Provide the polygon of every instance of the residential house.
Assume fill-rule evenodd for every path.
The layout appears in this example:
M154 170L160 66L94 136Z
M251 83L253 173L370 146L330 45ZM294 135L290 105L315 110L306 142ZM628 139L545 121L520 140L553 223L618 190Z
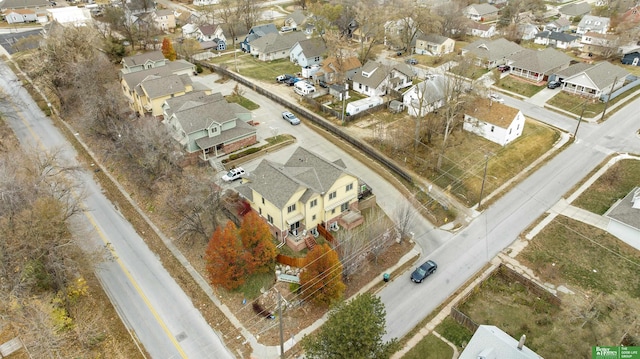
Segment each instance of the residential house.
M581 52L589 55L590 57L594 55L608 57L616 53L619 45L619 36L615 34L602 34L595 32L586 32L582 37L580 42L582 46L581 48Z
M496 35L496 25L492 23L482 23L470 21L466 27L467 31L467 35L483 38L490 38Z
M610 219L607 226L607 231L640 251L640 187L634 187L625 197L614 204L604 215Z
M534 39L539 32L540 32L540 28L537 26L533 24L527 23L517 24L517 32L520 38L520 39L525 40L525 41Z
M569 31L571 24L571 22L565 18L559 18L557 19L552 21L544 25L544 31L555 32L562 32Z
M292 47L300 41L306 39L306 35L301 32L293 32L281 34L276 32L277 33L270 33L251 42L251 55L262 61L271 61L285 58L289 58Z
M174 14L172 10L162 9L164 10L157 10L152 13L152 18L154 21L157 28L163 31L173 31L176 27L176 19Z
M373 39L376 33L375 26L370 25L366 23L354 29L351 33L351 38L354 42L361 43L370 43Z
M511 67L510 74L519 77L524 78L535 83L539 83L548 79L549 76L564 69L568 68L572 60L572 58L560 51L551 48L547 48L541 51L526 49L511 56L509 63Z
M0 12L7 10L13 10L26 9L37 10L49 8L51 7L51 3L47 0L5 0L0 2Z
M588 14L591 12L591 5L586 2L582 2L578 3L574 3L568 4L559 8L560 17L570 21Z
M311 66L320 64L327 49L321 38L313 38L309 39L306 39L299 41L291 48L289 56L291 62L293 62L303 67Z
M90 13L90 9L84 8L80 8L76 6L70 6L68 7L52 8L46 9L49 15L50 21L54 21L64 26L75 26L73 27L85 26L92 23L93 21Z
M447 82L447 78L441 74L434 75L430 75L423 81L412 86L402 94L404 108L407 108L408 114L413 117L424 116L428 113L432 112L443 106L445 101Z
M576 33L581 35L590 32L594 32L602 34L606 34L610 26L610 19L605 17L601 17L589 15L585 15L581 20L576 29Z
M434 56L441 56L453 52L455 47L455 40L447 37L434 34L420 34L416 39L416 43L414 51L416 54L420 54Z
M410 86L414 76L413 71L409 66L403 63L398 63L392 66L386 66L374 61L369 61L352 77L353 90L367 96L382 96L388 93L389 90L398 90Z
M627 47L622 49L621 54L622 56L621 63L627 65L640 66L640 46L635 45L637 46L633 47Z
M636 5L631 7L621 15L618 19L618 23L615 28L619 31L622 29L632 29L638 27L640 24L640 5Z
M203 160L218 157L238 150L256 143L256 128L249 124L252 119L252 113L237 103L228 103L221 93L210 94L206 91L194 91L179 97L167 98L162 105L163 117L163 122L175 139L183 146L184 150L190 154L197 154Z
M501 64L505 64L508 58L521 51L525 50L519 45L503 38L499 38L495 40L478 40L466 46L462 50L462 55L465 56L468 54L475 57L478 65L491 69Z
M226 39L223 31L222 26L214 24L207 24L199 26L195 33L195 37L201 44L203 48L210 49L218 50L219 51L226 50Z
M561 49L568 49L578 47L580 44L579 39L581 38L567 33L552 31L543 31L535 35L534 43L543 45L550 46Z
M350 57L337 59L336 57L330 57L322 61L319 71L314 75L317 79L326 82L327 84L342 83L346 80L351 80L361 69L362 65L357 57Z
M568 68L564 69L553 74L553 79L560 82L564 84L564 79L571 77L588 69L593 65L585 62L579 62L569 66Z
M228 48L235 48L235 45L242 42L243 39L245 39L248 33L248 30L245 25L241 22L235 22L230 24L226 23L221 24L222 32L224 35L224 39Z
M606 61L590 66L584 70L564 78L562 90L569 93L586 97L599 98L603 95L608 94L624 85L625 80L629 73L625 70ZM558 77L563 78L562 71Z
M198 29L199 31L199 26L195 24L192 23L188 23L181 27L181 29L182 37L186 39L197 39L197 38L199 34Z
M263 25L258 25L251 28L244 39L241 44L241 48L243 52L251 52L251 43L256 40L268 34L274 33L278 33L278 31L274 24L265 24Z
M306 22L306 15L300 10L295 10L285 18L284 22L284 26L286 26L294 30L300 29L301 31L304 27L304 23Z
M468 131L500 145L504 146L521 136L525 123L525 118L521 111L515 108L483 98L478 100L473 107L472 111L464 114L463 130Z
M178 96L193 90L200 90L204 88L198 83L193 84L188 77L195 71L195 65L183 60L169 61L166 65L139 71L127 73L121 75L121 83L123 91L132 109L141 115L150 114L154 116L158 116L162 114L161 106L166 98Z
M247 200L252 208L268 223L275 237L295 248L300 235L308 231L317 234L316 229L319 224L327 229L333 228L342 217L358 210L359 181L357 177L347 171L345 164L340 159L331 162L308 150L298 147L284 164L263 160L246 179L246 183L237 188L238 193Z
M5 20L9 24L36 22L38 18L35 10L31 9L11 9L3 12L3 16Z
M499 10L498 8L490 4L486 3L482 3L480 4L472 4L463 9L463 14L468 18L474 21L484 21L491 20L497 18Z
M123 74L145 70L167 65L168 60L163 55L162 51L152 51L131 56L125 57L120 61L122 66L121 73Z
M522 359L543 359L529 348L524 345L524 339L520 342L495 326L487 325L480 325L460 355L459 359L497 358Z
M414 39L408 39L408 36L416 34L417 31L415 22L412 18L408 17L399 19L387 21L384 25L384 39L383 41L384 45L393 50L406 50L406 40L410 40L411 43Z
M176 25L178 26L182 26L188 24L194 24L200 23L200 15L197 13L192 13L188 11L183 11L179 9L174 9L174 16L176 20ZM194 25L194 28L198 26Z

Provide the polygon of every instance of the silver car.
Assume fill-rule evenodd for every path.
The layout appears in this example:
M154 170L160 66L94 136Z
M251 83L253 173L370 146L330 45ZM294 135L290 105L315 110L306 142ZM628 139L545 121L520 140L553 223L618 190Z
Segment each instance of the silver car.
M283 111L282 114L283 119L287 120L291 125L296 125L300 124L300 121L295 115L288 111Z

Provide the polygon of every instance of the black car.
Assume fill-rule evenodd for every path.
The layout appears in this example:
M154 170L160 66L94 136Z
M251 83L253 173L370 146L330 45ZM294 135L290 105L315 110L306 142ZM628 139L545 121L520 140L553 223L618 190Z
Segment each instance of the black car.
M548 81L547 87L550 89L554 89L559 87L563 84L561 82L555 81L550 81L549 83Z
M420 266L414 270L414 271L411 275L411 280L416 283L420 283L427 277L435 272L437 268L437 264L432 260L428 260Z

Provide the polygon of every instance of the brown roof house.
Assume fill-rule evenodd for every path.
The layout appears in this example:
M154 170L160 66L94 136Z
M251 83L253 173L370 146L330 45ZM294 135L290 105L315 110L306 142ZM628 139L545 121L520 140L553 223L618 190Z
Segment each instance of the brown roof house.
M515 108L491 101L488 99L480 99L475 103L475 107L464 115L463 129L503 146L511 142L521 136L525 125L525 118L521 111Z
M318 80L322 80L329 84L332 84L338 82L342 82L347 79L352 79L355 74L358 73L362 65L357 57L348 57L339 59L335 57L330 57L322 61L320 70L314 75Z
M640 187L636 187L631 191L625 197L614 204L604 215L610 219L607 227L607 231L635 248L640 250Z
M207 160L212 157L216 157L233 152L256 143L256 129L248 123L252 118L251 112L238 104L230 103L219 93L208 94L204 91L194 91L179 97L165 99L162 107L164 118L163 122L173 136L189 154L198 154L202 160Z
M524 78L535 83L539 83L548 79L549 75L561 70L568 68L572 59L567 55L557 50L551 48L547 48L541 51L526 49L511 56L509 62L512 68L510 74L519 77Z

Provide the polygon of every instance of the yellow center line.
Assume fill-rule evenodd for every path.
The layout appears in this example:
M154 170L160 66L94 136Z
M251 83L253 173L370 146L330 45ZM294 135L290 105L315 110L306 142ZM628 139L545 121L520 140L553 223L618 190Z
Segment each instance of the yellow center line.
M117 254L104 234L100 229L94 218L89 211L83 211L83 213L97 232L100 238L105 245L114 256L118 264L145 304L177 350L182 358L188 358L188 357L175 337L171 332L165 323L154 308L148 298L141 289L139 285L125 266ZM21 110L17 108L13 102L10 104L19 116L22 122L28 130L33 138L37 143L37 147L44 151L48 150L42 143L39 136L35 133L23 115Z

